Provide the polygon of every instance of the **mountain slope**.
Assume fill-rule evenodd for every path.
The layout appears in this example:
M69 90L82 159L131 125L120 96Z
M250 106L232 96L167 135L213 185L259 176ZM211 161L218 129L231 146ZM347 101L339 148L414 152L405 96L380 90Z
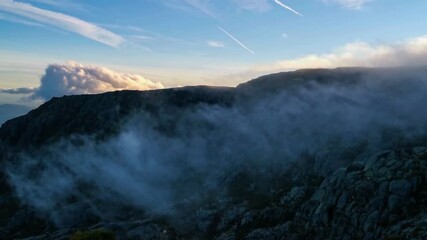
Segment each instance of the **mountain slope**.
M73 134L97 134L101 135L106 134L111 134L119 130L120 124L126 121L129 116L135 112L147 112L154 115L175 113L180 108L189 108L193 105L202 104L214 104L227 105L231 103L233 95L230 88L196 87L186 87L188 88L171 89L141 92L139 91L129 91L113 92L96 95L68 96L60 98L54 98L28 114L19 118L6 122L0 130L0 140L4 144L16 147L20 146L25 147L37 146L58 140L63 137L69 136Z
M303 70L266 76L232 88L192 87L141 92L127 91L92 95L55 98L24 116L7 122L0 129L0 156L3 167L1 185L0 238L10 239L40 236L35 239L67 239L78 230L89 231L99 229L120 239L406 239L424 239L427 235L425 217L427 213L427 130L427 113L423 107L427 99L427 68L368 69L358 68Z

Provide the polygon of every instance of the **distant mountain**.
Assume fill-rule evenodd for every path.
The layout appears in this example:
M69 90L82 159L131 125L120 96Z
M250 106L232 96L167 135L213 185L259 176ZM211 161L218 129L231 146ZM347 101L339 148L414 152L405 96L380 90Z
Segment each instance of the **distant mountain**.
M200 86L148 91L124 91L93 95L69 96L53 99L25 115L6 122L0 129L0 239L231 239L268 240L293 239L427 239L427 112L424 105L427 101L427 67L382 69L350 68L301 70L264 76L233 88Z
M4 105L0 105L0 125L7 121L11 119L25 114L29 112L32 108L28 107L29 106L10 104L2 104Z

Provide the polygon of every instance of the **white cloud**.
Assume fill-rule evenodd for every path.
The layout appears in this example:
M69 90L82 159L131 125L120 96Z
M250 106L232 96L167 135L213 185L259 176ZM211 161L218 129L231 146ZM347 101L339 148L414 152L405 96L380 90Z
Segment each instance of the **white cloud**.
M271 7L271 6L267 0L232 0L238 7L246 10L262 12L268 11Z
M363 42L355 42L347 44L328 53L320 54L313 54L291 59L285 59L277 61L273 63L252 66L245 71L237 72L219 77L215 81L231 83L228 85L235 85L249 80L262 75L278 72L290 71L299 69L314 68L358 67L388 67L411 66L427 66L427 35L409 39L400 42L385 44L371 44Z
M70 10L82 12L86 12L86 10L80 5L76 3L71 0L26 0L27 2L31 2L48 5L66 10Z
M131 32L136 33L144 32L145 30L139 27L131 25L127 25L111 24L99 24L99 25L108 29L114 29L118 30Z
M222 42L210 40L210 41L207 42L208 46L215 48L224 48L225 46L226 45Z
M131 38L143 41L148 40L154 40L154 37L150 36L142 35L133 35L129 37L131 37Z
M218 18L217 17L215 13L212 9L211 2L211 0L165 0L161 1L158 1L165 5L175 9L187 10L190 9L195 9L200 12L214 18Z
M208 15L212 17L216 17L215 15L210 8L209 5L210 0L183 0L185 3L191 6Z
M17 88L13 89L0 89L0 93L15 94L32 94L34 93L39 89L35 88Z
M153 82L139 75L121 73L102 67L87 65L87 66L71 61L64 65L55 64L51 65L46 69L45 74L41 79L40 87L36 88L25 88L0 90L0 92L12 94L27 94L32 93L31 98L36 99L48 100L53 97L66 95L87 94L93 94L121 90L150 90L163 88L163 85L159 82Z
M295 59L284 60L276 62L273 66L278 69L284 69L317 68L343 67L348 66L382 67L387 67L407 65L423 65L427 64L427 35L392 44L381 44L375 45L362 42L356 42L348 44L330 53L317 55L314 54Z
M37 23L33 22L18 18L18 17L13 16L5 14L0 13L0 20L8 21L10 22L22 24L29 26L42 27L44 27L44 25Z
M219 18L217 12L215 11L218 7L218 5L214 5L218 1L208 0L164 0L162 3L172 8L184 10L188 10L189 7L195 9L200 12L204 14L213 18L217 19ZM268 0L230 0L238 9L242 9L250 11L265 12L271 9L271 5Z
M60 13L39 8L26 3L19 2L12 0L0 0L0 11L10 13L33 21L37 23L56 27L67 31L76 33L80 35L93 40L113 47L117 47L125 41L122 37L115 34L94 24L82 20L71 16Z
M363 7L363 6L369 2L373 1L371 0L322 0L325 2L335 3L343 6L350 9L359 9Z
M288 38L288 34L284 33L282 34L282 38L286 38L284 39Z

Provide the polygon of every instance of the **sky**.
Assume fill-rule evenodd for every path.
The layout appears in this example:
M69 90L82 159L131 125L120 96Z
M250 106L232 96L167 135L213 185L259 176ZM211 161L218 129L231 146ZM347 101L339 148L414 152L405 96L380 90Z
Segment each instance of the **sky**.
M370 67L423 64L427 65L427 1L421 0L170 0L0 0L0 104L13 103L36 105L53 97L71 94L97 93L114 90L133 89L143 90L192 85L211 85L234 86L265 74L302 68L327 68L349 66L366 66Z

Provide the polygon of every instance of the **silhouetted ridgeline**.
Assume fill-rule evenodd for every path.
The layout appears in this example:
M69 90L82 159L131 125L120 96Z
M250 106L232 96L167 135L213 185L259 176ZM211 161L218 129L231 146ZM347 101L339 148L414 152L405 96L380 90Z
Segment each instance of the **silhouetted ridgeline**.
M141 92L137 91L112 92L103 94L54 98L26 115L7 122L0 129L0 155L3 166L0 202L0 239L11 239L39 236L34 239L67 239L71 236L107 236L119 239L355 239L427 239L427 109L427 68L366 69L362 68L341 68L332 70L302 70L264 76L233 88L199 86Z
M114 133L120 128L120 124L127 120L132 113L143 111L153 115L159 115L173 111L175 111L180 108L190 108L198 104L218 104L226 106L232 103L233 94L231 88L202 87L189 87L177 89L170 89L151 91L126 91L112 92L96 95L67 96L52 99L35 110L26 115L7 122L4 125L0 130L0 134L2 142L9 145L26 147L30 146L43 144L74 134L108 134Z

